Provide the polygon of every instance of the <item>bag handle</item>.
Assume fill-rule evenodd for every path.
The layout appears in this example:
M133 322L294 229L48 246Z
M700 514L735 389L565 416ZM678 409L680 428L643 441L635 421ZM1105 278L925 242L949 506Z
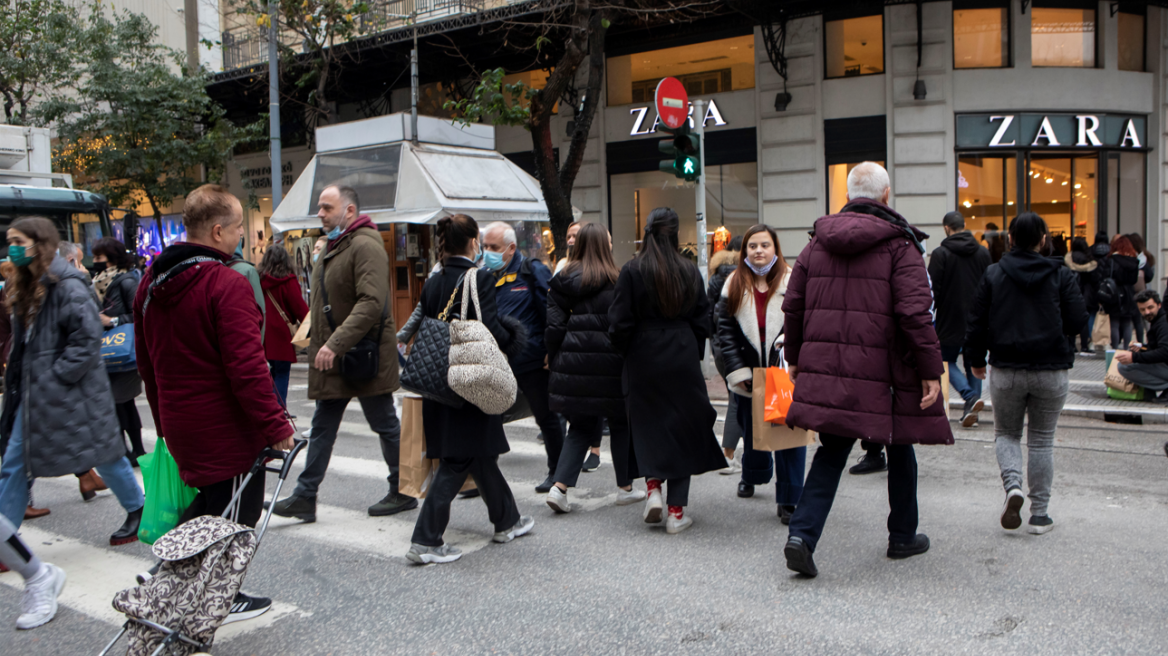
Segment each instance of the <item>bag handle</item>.
M443 311L439 314L438 319L443 322L447 322L449 319L449 315L455 299L462 286L463 281L465 277L465 273L456 283L453 291Z
M460 318L467 321L467 316L468 306L472 296L477 320L482 321L482 316L477 286L477 275L468 275L464 277L463 297L461 304L461 311Z
M272 295L270 289L265 291L265 293L285 323L291 325L292 323L280 305L277 301Z
M191 268L206 262L222 264L219 259L209 256L195 256L177 264L152 281L148 289L143 305L143 320L152 298L153 291L159 285L164 283Z

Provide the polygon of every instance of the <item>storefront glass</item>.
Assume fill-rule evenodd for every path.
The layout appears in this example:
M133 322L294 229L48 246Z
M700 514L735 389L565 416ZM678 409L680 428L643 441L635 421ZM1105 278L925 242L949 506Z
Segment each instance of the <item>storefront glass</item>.
M959 210L966 219L966 227L980 240L987 229L991 231L1005 229L1010 219L1018 213L1017 182L1017 160L1012 156L961 155L958 159L957 197Z
M954 47L954 68L960 69L971 68L990 68L1005 67L1009 65L1009 11L1007 7L994 8L955 9L953 13Z
M672 207L681 219L679 242L684 252L693 254L696 262L696 196L694 183L686 183L656 171L610 175L610 185L614 255L619 265L630 260L637 251L649 212L658 207ZM706 191L707 231L712 233L717 227L726 226L734 236L743 234L748 227L759 223L757 162L710 166L706 167ZM712 242L707 234L707 247L712 247Z
M1145 71L1145 37L1146 39L1145 15L1122 11L1117 14L1118 32L1117 44L1119 49L1118 58L1118 66L1120 70L1131 71Z
M1082 156L1049 155L1033 155L1030 159L1028 184L1030 189L1030 210L1037 213L1045 219L1057 254L1065 254L1069 247L1069 240L1073 237L1083 237L1091 242L1096 231L1096 220L1098 212L1098 154Z
M312 198L317 198L326 186L337 184L349 186L357 191L362 209L390 209L394 207L401 152L401 145L390 145L319 154L313 187Z
M1096 34L1096 9L1032 7L1031 25L1032 37L1032 66L1037 67L1076 67L1095 68Z
M755 88L755 63L753 34L730 38L665 49L612 57L607 60L608 104L612 106L653 102L657 84L665 77L676 77L682 82L690 96L704 95Z
M1146 228L1145 203L1146 157L1143 153L1121 152L1113 152L1108 154L1107 177L1107 199L1109 224L1114 232L1127 234L1134 232L1145 234Z
M838 20L825 21L826 78L837 78L884 73L883 22L882 14Z
M847 203L847 177L851 170L863 162L852 162L854 163L832 164L828 166L828 214L838 213ZM884 161L877 161L882 166L886 165Z

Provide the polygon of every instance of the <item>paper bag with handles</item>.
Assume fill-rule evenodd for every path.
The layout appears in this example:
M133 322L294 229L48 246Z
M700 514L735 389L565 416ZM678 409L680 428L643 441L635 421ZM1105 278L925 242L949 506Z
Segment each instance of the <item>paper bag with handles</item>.
M307 348L310 342L309 331L311 324L311 311L305 317L292 339L291 344L297 348Z
M405 395L402 400L402 410L399 461L399 493L422 500L426 497L438 466L438 460L426 458L425 434L423 426L422 397L415 395ZM465 491L477 487L473 477L468 476L461 489Z
M813 445L816 432L798 428L791 429L784 424L773 424L765 420L767 368L756 368L753 370L752 409L753 449L761 451L778 451Z

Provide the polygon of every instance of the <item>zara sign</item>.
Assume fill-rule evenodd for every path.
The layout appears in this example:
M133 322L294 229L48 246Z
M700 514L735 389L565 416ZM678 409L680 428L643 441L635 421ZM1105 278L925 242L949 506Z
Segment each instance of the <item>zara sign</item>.
M660 122L660 116L655 116L650 128L644 128L645 120L650 107L636 107L629 110L630 114L635 116L634 123L628 135L633 136L645 135L657 132ZM708 126L710 121L714 121L714 126L724 126L728 124L724 119L715 101L711 98L703 119L703 124ZM696 128L693 117L693 105L689 102L688 113L689 117L688 122L691 129Z
M958 148L1108 148L1136 150L1146 148L1146 117L1092 113L1020 113L1014 114L1001 113L997 114L961 114L957 116L956 142Z

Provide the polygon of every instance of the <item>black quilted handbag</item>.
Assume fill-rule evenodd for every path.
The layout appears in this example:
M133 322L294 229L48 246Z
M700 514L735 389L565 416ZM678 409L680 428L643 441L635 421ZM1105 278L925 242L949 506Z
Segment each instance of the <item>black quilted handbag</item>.
M451 342L450 338L449 311L461 286L461 278L450 300L438 319L425 317L415 336L411 350L401 374L401 386L407 390L428 399L456 408L461 408L466 401L453 391L448 384L449 356Z

